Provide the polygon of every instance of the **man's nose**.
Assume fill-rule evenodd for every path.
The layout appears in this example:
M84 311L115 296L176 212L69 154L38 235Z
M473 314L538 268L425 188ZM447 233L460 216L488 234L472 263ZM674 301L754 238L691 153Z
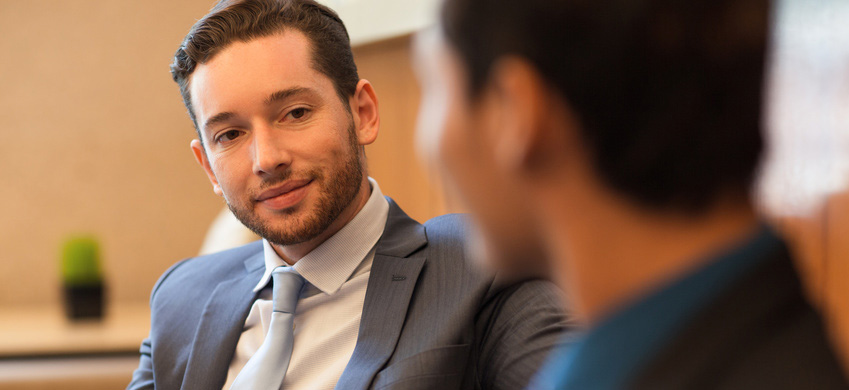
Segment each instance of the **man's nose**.
M271 175L275 174L282 170L286 169L291 163L291 156L285 145L285 141L280 130L270 126L259 126L254 128L253 147L253 169L254 173L260 176Z

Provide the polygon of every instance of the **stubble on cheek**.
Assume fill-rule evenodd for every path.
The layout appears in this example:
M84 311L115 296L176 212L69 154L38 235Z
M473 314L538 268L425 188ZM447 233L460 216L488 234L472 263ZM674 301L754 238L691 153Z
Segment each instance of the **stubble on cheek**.
M352 127L348 129L349 137L348 141L349 145L348 153L335 154L331 159L342 162L328 171L313 169L304 174L296 174L289 169L281 175L260 185L257 194L291 178L312 178L311 186L316 186L312 191L317 193L313 201L280 211L263 218L258 211L259 205L254 200L256 196L247 196L242 203L227 201L228 206L235 216L247 227L270 242L279 245L290 245L304 242L314 238L323 233L332 224L354 199L358 193L364 172L360 163L356 136Z

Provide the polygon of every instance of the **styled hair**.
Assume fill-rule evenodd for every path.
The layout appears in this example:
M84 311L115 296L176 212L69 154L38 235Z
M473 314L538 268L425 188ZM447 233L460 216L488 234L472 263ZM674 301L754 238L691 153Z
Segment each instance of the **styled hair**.
M501 57L512 55L528 60L557 93L561 94L579 119L581 135L593 159L593 166L605 184L646 208L694 212L705 211L723 194L748 196L762 150L761 109L769 18L769 0L610 0L447 0L441 12L442 28L448 42L456 48L468 76L468 87L472 99L477 99L488 81L491 65Z
M189 81L198 64L204 64L233 42L244 42L280 33L292 29L302 32L311 44L313 68L329 78L343 103L348 108L348 97L354 95L359 78L350 45L349 35L343 23L334 11L312 0L222 0L205 16L193 26L174 55L171 70L174 81L178 84L185 105L196 129L200 133L191 101Z

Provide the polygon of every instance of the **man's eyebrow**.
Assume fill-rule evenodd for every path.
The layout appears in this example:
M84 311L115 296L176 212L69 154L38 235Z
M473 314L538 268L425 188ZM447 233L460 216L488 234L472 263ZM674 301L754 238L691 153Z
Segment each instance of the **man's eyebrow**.
M221 112L209 118L204 124L204 129L207 129L216 124L226 121L236 115L232 112Z
M284 100L294 95L306 93L310 93L313 91L311 89L302 87L296 87L277 91L273 93L265 100L265 104L268 105L278 101Z
M313 90L303 87L296 87L277 91L269 95L269 97L265 100L264 104L269 105L275 102L283 100L295 95L313 93ZM204 124L204 129L207 129L212 126L230 119L236 115L232 112L221 112L209 118Z

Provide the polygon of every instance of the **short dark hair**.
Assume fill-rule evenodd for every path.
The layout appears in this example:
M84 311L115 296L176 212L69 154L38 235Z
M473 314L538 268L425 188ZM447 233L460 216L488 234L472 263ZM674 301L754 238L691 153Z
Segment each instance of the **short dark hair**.
M456 48L466 71L472 100L478 97L487 82L492 64L503 56L514 55L527 59L575 111L597 172L609 186L645 207L700 212L710 207L723 193L748 196L762 149L760 122L763 73L770 15L768 0L556 0L447 0L442 10L442 28L448 42Z
M351 49L349 36L343 22L334 11L312 0L222 0L214 6L212 10L192 27L175 54L171 67L172 76L179 86L184 103L198 132L197 121L193 110L189 88L189 79L198 64L206 63L233 42L244 42L282 32L290 28L302 32L310 41L312 52L312 65L314 69L330 78L338 95L347 108L348 104L347 98L354 95L359 78Z

